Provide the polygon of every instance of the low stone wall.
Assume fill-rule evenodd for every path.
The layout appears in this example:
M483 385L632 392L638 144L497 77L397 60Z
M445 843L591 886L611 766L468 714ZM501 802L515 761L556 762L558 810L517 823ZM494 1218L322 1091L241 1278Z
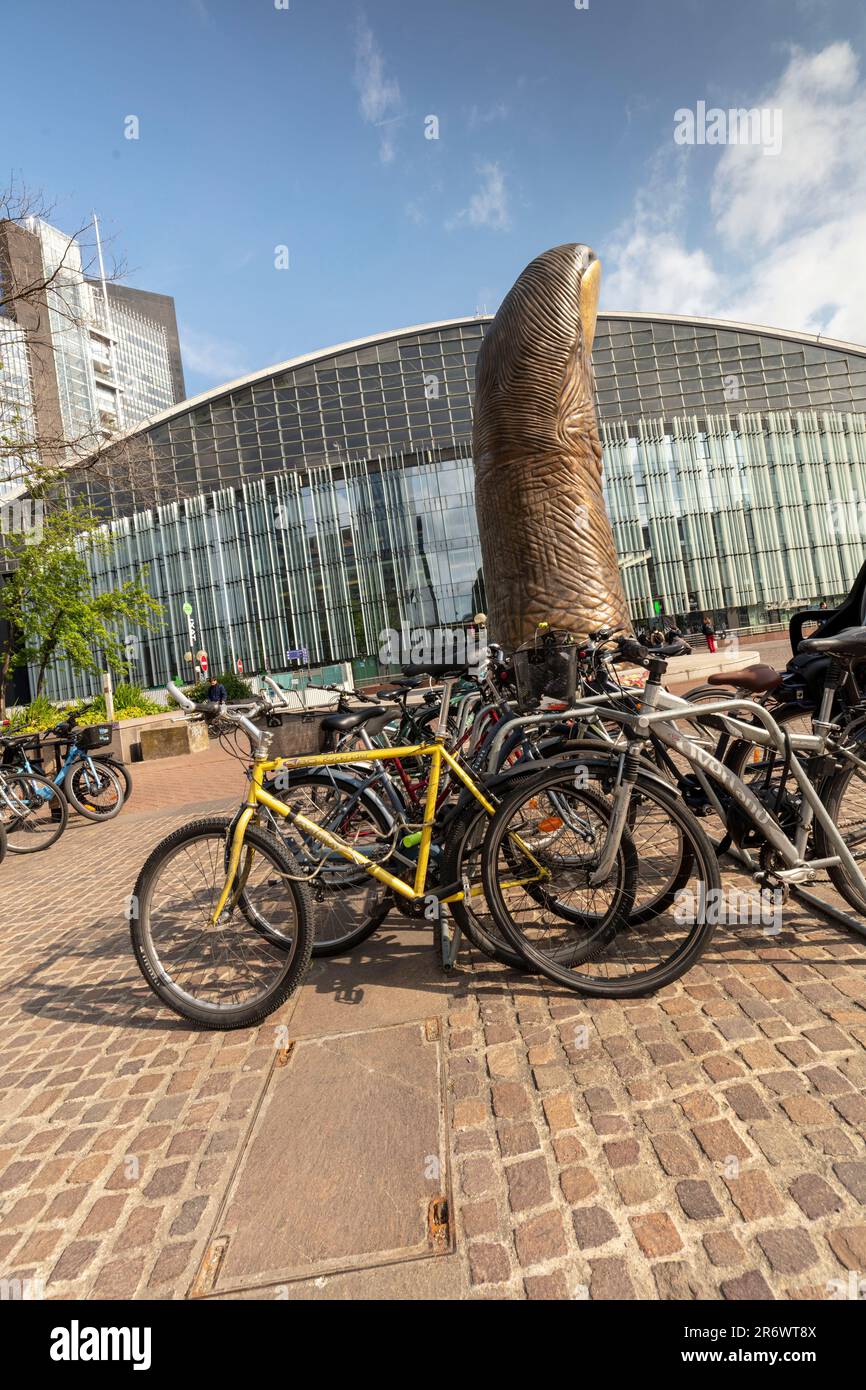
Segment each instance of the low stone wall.
M122 761L127 762L139 761L142 757L141 746L141 736L143 731L148 729L173 727L178 724L186 724L185 716L180 712L151 715L116 722L113 727L113 738L110 752Z
M182 721L155 723L139 731L139 746L141 758L146 761L179 756L208 751L209 739L206 725L202 722Z

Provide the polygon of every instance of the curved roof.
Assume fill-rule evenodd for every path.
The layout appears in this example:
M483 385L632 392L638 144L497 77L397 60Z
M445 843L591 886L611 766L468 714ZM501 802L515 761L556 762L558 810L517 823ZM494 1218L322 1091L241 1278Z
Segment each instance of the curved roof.
M137 434L237 390L297 368L363 348L405 337L456 327L491 322L493 315L466 316L399 328L319 349L266 367L184 400L118 435L118 439ZM729 320L642 311L608 311L599 313L599 321L644 321L709 327L717 330L754 333L761 336L790 341L866 357L866 346L806 333Z

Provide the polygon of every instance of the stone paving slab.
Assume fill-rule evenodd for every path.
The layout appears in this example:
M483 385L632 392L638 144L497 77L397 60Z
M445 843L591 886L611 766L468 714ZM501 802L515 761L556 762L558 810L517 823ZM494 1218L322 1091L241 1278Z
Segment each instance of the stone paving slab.
M467 954L443 991L417 962L419 928L394 919L350 958L320 963L298 996L260 1028L224 1034L194 1031L159 1007L133 965L123 910L138 868L154 843L191 816L230 808L244 783L242 771L216 750L208 753L212 775L191 784L188 770L137 769L136 798L116 821L100 826L73 820L65 837L45 855L7 857L0 874L0 1277L38 1278L48 1297L186 1297L284 1035L335 1032L327 979L351 996L355 979L362 994L350 1008L353 1028L381 1027L392 988L400 1022L418 1005L417 1020L449 1009L442 1036L449 1098L456 1252L416 1263L357 1273L309 1287L311 1297L354 1297L400 1290L443 1298L819 1298L845 1296L866 1273L866 942L788 905L783 935L769 940L749 928L720 930L711 952L684 979L653 997L616 1003L583 999ZM399 946L405 939L410 992L401 996Z

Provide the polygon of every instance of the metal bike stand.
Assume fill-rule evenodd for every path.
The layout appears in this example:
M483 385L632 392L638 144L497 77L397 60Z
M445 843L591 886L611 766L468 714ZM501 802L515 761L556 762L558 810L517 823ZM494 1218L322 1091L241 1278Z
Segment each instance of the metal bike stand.
M799 885L789 884L788 888L790 893L796 900L818 912L835 923L866 937L866 925L842 910L826 902L817 895ZM746 869L754 869L756 863L748 852L733 845L721 857L735 859Z
M838 924L843 926L866 938L866 925L851 916L840 909L826 903L816 895L800 886L789 885L792 896Z

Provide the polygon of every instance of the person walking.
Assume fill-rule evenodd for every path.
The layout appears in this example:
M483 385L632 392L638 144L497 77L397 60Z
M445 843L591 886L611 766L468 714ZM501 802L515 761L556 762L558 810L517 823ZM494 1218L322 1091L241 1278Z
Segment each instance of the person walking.
M715 653L717 649L716 634L714 625L708 614L704 614L702 622L702 632L705 637L710 653Z
M206 696L207 700L216 704L226 704L228 699L226 689L223 684L218 681L215 675L210 675Z

